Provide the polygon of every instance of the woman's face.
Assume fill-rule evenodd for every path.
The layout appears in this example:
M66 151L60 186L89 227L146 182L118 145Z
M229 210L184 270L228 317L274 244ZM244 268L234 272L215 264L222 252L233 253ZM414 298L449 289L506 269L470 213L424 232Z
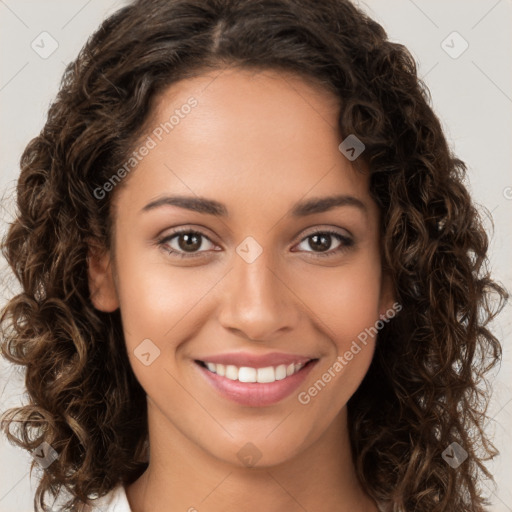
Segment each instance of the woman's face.
M137 166L114 191L115 237L115 281L92 270L91 277L99 291L95 296L95 306L108 312L120 307L127 349L133 371L148 396L150 424L162 434L183 437L210 455L233 464L244 465L251 457L263 466L286 461L319 440L336 419L344 418L346 403L363 379L372 358L375 339L365 334L393 304L389 287L381 272L378 208L369 195L368 176L353 169L352 163L337 149L342 140L337 128L338 105L335 97L284 73L225 70L178 82L161 95L148 134L137 148Z

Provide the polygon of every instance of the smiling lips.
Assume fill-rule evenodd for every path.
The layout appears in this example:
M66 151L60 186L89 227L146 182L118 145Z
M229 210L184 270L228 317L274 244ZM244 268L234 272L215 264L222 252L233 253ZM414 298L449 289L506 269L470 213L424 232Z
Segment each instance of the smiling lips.
M196 362L209 382L226 397L237 402L242 405L257 406L262 406L274 404L290 394L304 379L317 359L289 354L275 353L260 356L248 354L237 353L204 357Z
M291 363L287 365L282 364L274 367L270 366L261 368L257 368L245 366L239 367L232 365L217 364L209 362L204 363L208 370L222 377L235 381L250 383L271 383L277 380L281 380L298 372L305 364L299 363Z

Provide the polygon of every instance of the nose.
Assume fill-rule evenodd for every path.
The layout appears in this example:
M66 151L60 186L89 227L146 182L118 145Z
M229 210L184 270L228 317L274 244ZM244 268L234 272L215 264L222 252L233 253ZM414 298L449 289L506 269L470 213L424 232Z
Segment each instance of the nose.
M238 335L253 341L271 341L295 329L300 317L299 302L290 287L283 271L270 267L270 262L266 255L266 250L251 264L236 255L233 269L226 277L219 316L219 321L224 328Z

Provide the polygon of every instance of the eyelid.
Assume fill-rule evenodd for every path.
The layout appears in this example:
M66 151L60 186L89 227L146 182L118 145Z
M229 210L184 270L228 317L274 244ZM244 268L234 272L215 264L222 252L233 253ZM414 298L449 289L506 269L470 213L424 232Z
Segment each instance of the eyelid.
M217 236L214 232L205 225L192 223L193 224L178 224L174 226L168 226L160 231L155 237L160 239L167 238L180 233L185 232L198 232L211 240Z
M353 236L351 232L344 228L340 228L339 226L325 225L319 225L308 229L297 239L300 243L303 239L318 233L334 233L345 238L349 238L353 239Z

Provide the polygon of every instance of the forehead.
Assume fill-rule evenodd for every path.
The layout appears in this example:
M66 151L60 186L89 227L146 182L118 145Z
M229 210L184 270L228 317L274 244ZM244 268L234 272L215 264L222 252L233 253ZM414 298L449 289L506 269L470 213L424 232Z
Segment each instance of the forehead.
M154 146L138 164L129 178L132 200L136 202L136 196L152 199L157 193L174 191L208 197L214 196L226 204L235 196L254 209L258 198L265 197L286 202L288 195L293 202L309 193L316 196L335 192L367 195L368 184L367 175L357 171L338 149L342 136L338 128L339 98L329 91L289 73L232 69L210 72L175 83L166 89L156 100L141 143L152 137Z

